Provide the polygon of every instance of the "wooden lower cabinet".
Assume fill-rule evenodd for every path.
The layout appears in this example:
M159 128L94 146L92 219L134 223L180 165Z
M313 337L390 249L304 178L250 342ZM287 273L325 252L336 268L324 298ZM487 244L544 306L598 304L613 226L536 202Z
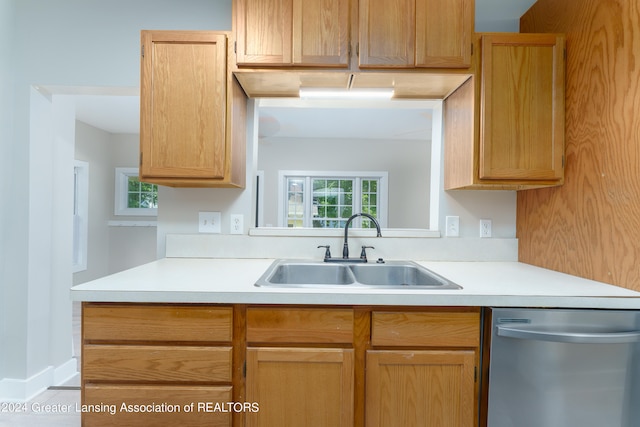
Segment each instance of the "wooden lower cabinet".
M475 355L474 351L422 350L389 350L381 351L373 350L367 352L366 361L367 368L366 381L366 426L371 427L406 427L421 426L426 427L475 426L475 383L474 379Z
M83 427L104 426L205 426L228 427L232 425L233 412L229 405L233 401L232 368L233 353L232 332L233 307L229 306L174 304L135 304L83 303L82 328L82 366L81 417Z
M82 358L82 426L178 426L297 427L302 426L343 427L475 427L479 425L478 406L480 387L476 375L479 366L481 317L479 307L394 307L250 306L243 305L83 303Z
M258 402L261 410L246 415L246 426L253 427L288 426L305 426L348 427L353 426L354 404L354 355L352 349L325 348L248 348L247 355L246 395L249 402Z
M232 425L232 415L230 411L216 410L216 403L220 404L232 401L232 386L196 386L93 384L89 383L84 386L83 393L82 412L83 426L185 426L202 426L227 427ZM228 406L219 406L217 408L228 409Z

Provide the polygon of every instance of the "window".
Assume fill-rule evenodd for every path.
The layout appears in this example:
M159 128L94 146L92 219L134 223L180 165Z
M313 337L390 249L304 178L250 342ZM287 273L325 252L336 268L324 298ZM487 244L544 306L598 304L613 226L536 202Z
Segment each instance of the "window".
M296 228L302 227L313 228L343 228L349 217L356 213L364 212L370 214L376 218L382 227L386 227L387 202L387 172L321 172L299 171L280 171L279 212L279 223L281 227ZM354 228L370 228L375 227L368 218L358 217L352 223Z
M74 196L73 203L73 240L72 269L73 273L83 271L87 269L88 219L88 177L89 165L87 162L75 160L74 165L73 192Z
M138 181L138 168L116 168L115 179L115 215L150 216L156 216L158 204L158 189L157 185Z

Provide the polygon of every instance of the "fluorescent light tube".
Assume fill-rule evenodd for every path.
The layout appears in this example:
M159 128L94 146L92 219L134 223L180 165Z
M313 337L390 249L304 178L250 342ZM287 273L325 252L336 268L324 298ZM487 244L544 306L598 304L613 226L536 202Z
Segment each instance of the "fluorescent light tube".
M300 88L299 93L299 98L314 99L392 99L395 90L386 88L358 89L350 89L352 90L342 89L316 88Z

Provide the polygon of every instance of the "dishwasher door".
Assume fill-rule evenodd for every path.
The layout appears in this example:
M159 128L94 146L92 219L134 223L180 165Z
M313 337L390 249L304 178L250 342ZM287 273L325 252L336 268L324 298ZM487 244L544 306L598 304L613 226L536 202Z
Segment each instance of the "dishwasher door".
M640 312L619 310L512 309L492 309L492 332L490 354L488 412L488 427L640 427Z

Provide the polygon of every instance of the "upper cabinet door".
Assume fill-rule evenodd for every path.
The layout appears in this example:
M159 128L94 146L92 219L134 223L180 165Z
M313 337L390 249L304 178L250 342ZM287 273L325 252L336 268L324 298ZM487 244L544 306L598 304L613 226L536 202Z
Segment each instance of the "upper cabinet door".
M417 0L416 5L416 38L415 61L416 67L453 68L468 68L471 64L471 54L472 36L474 24L474 13L473 0Z
M563 178L564 132L564 36L553 34L491 34L482 36L482 52L480 154L479 179L559 180Z
M237 61L238 66L295 66L340 67L344 68L348 67L349 29L349 0L236 0L236 13Z
M473 0L360 0L359 53L359 64L361 68L468 68L471 64L471 36L473 32Z
M142 31L143 55L141 65L141 156L140 173L142 178L197 178L222 179L225 175L226 148L226 70L227 38L225 34L209 32L167 31Z

